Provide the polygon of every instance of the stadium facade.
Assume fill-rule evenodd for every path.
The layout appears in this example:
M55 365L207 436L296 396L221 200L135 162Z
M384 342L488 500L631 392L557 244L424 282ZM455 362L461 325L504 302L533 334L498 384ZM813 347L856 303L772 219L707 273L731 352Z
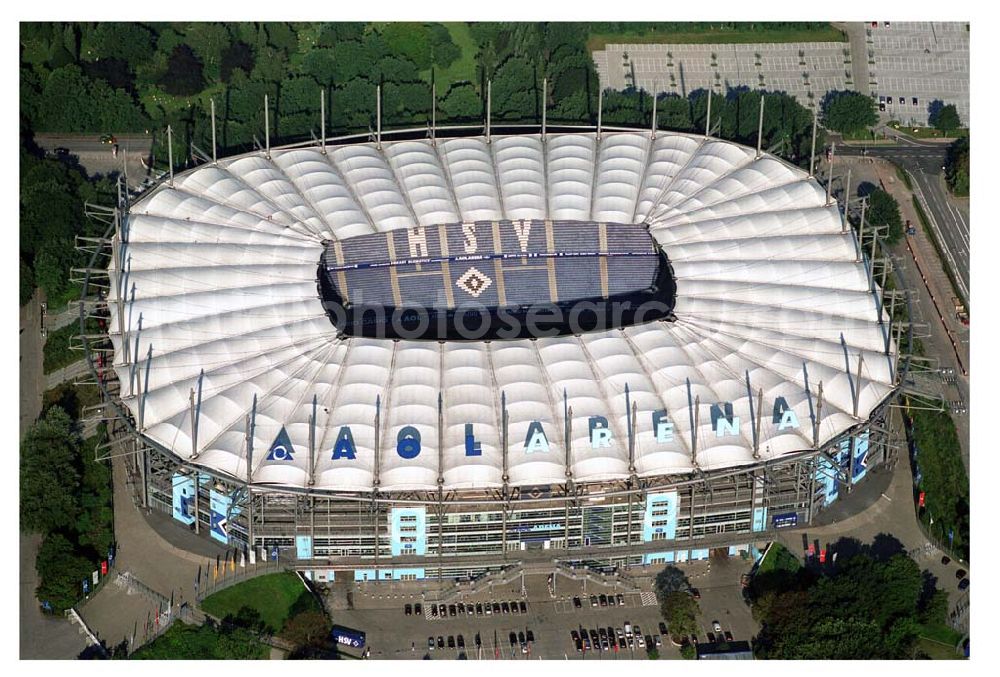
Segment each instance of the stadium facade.
M85 276L85 307L107 317L107 335L84 337L92 365L116 413L114 451L124 455L139 501L220 542L266 552L280 548L322 578L336 571L359 580L473 576L531 556L599 566L681 560L765 539L777 528L805 523L894 453L886 414L900 384L899 352L874 263L836 203L811 175L765 152L705 136L624 129L544 128L498 135L457 127L429 138L355 137L270 149L203 164L160 183L115 212L106 247L97 247Z

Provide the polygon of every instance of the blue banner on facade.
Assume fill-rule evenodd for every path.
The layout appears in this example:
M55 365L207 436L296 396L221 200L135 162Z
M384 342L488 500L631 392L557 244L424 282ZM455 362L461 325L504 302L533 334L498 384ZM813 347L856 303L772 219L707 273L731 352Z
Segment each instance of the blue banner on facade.
M643 542L662 539L671 540L676 537L679 498L677 491L672 492L654 493L647 495L646 505L643 523Z
M228 544L229 540L228 522L230 518L231 498L212 489L210 492L210 505L211 525L210 534L212 538L224 544Z
M297 559L312 559L313 555L313 544L311 536L296 536L295 540L296 546Z
M765 528L768 509L765 507L754 509L752 524L752 531L755 532L763 531Z
M390 525L390 543L392 556L409 555L426 555L426 510L422 506L413 508L392 508L389 515Z
M175 519L187 525L193 524L195 520L194 506L195 490L195 484L194 477L175 473L172 477L172 514Z

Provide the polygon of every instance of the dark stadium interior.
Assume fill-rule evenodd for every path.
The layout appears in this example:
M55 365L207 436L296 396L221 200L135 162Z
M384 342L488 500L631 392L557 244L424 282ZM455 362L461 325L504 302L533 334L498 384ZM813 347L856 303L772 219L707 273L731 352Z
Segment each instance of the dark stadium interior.
M676 288L669 261L641 224L605 224L564 221L505 221L493 223L454 224L373 234L326 243L318 271L320 296L332 322L345 335L395 339L434 340L473 340L510 339L577 334L673 318Z

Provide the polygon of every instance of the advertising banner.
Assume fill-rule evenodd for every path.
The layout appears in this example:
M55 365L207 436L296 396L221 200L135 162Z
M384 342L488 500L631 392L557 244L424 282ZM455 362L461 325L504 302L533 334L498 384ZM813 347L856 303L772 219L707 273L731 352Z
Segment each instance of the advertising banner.
M172 514L175 519L187 525L193 524L195 519L194 514L194 494L195 490L194 477L175 473L172 477Z
M643 542L662 539L671 540L676 537L678 514L679 497L676 491L669 492L648 494L643 522Z
M210 534L212 538L224 544L228 544L229 540L228 523L231 504L231 498L212 489L210 492L210 504L211 526Z
M390 543L392 556L409 555L426 555L426 510L422 507L414 507L412 508L392 508L389 515L390 527Z
M300 536L295 537L297 559L304 560L312 559L313 555L313 549L312 538L309 536Z

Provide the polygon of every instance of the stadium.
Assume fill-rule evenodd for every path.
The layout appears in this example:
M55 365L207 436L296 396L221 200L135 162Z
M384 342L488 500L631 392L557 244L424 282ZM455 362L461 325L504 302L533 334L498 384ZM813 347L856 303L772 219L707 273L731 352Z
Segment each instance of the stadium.
M709 136L594 126L490 129L481 125L358 135L272 148L209 162L164 179L114 212L106 247L95 248L84 282L85 306L108 317L105 336L84 336L88 357L114 412L114 447L126 460L138 501L221 543L266 553L279 549L318 579L391 580L474 576L535 557L566 564L605 567L704 558L714 548L735 552L785 526L804 525L894 453L887 415L905 371L874 262L838 204L811 174L767 153Z

